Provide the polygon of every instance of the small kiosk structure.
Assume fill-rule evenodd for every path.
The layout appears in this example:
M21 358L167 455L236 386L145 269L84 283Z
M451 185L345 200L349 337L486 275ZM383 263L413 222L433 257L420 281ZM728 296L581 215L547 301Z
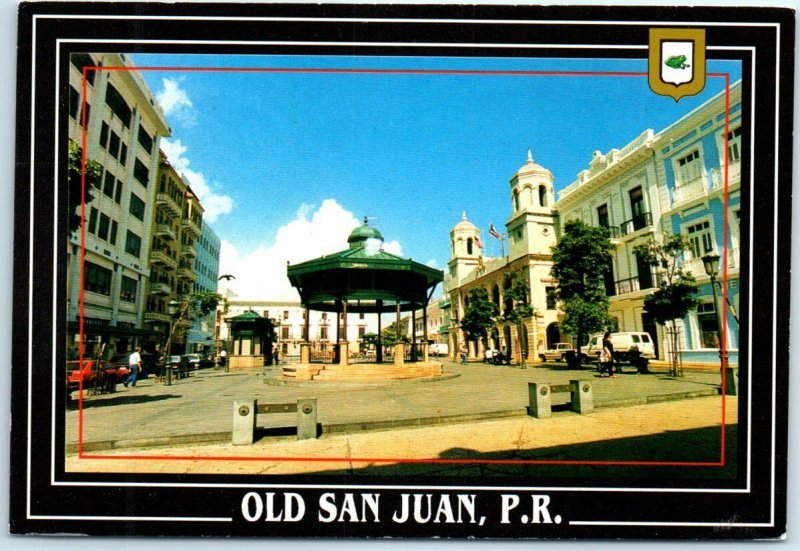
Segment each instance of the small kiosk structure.
M299 380L370 380L436 377L442 374L442 364L428 359L426 309L435 288L443 279L443 272L414 261L385 252L382 248L384 238L377 228L369 226L365 217L364 224L353 230L348 238L349 249L287 267L287 275L292 285L297 289L306 312L300 363L283 367L283 377ZM374 357L356 357L346 339L349 314L363 314L378 315L378 333ZM308 324L310 310L336 313L337 323L333 354L321 357L314 355L309 337ZM422 343L417 343L413 330L410 342L403 342L399 331L402 312L411 312L413 326L418 310L423 315L425 331ZM397 329L395 343L390 347L385 347L381 341L381 314L394 314Z
M228 353L228 360L230 369L260 367L272 364L272 348L274 333L272 321L251 310L226 319L231 337L230 349Z

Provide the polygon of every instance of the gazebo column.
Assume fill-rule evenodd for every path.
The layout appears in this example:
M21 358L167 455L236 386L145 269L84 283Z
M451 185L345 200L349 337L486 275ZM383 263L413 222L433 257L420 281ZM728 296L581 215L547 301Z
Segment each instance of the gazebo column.
M305 311L304 325L303 332L303 341L300 346L300 364L310 364L310 351L309 328L310 310L306 306Z
M333 363L338 363L340 359L339 350L339 343L341 336L341 302L337 300L335 303L336 315L336 331L333 349L334 356L333 359Z
M394 348L394 365L404 365L404 345L401 339L400 323L401 319L400 302L398 298L396 302L396 338Z
M377 322L378 332L376 344L376 359L377 363L381 363L383 361L382 338L382 331L381 322L383 302L382 300L377 300L376 304L378 312L378 318Z
M349 343L347 339L347 300L344 300L342 304L342 331L344 338L343 340L339 340L339 365L348 365L349 355Z
M428 330L427 326L428 322L427 317L427 301L423 307L423 361L427 362L429 359L429 354L428 350L429 346L428 341Z
M411 362L417 362L416 339L416 309L412 309L412 317L411 321L412 333L412 340L411 359L410 357Z

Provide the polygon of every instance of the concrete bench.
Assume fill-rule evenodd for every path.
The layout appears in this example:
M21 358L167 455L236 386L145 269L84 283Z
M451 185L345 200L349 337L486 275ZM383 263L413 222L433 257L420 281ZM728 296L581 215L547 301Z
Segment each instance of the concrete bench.
M234 401L233 408L233 421L232 444L237 445L244 445L253 444L257 427L257 418L259 414L286 413L297 413L297 440L317 438L317 398L308 399L298 399L296 403L280 403L258 404L258 400L242 400Z
M592 383L588 380L570 380L569 384L561 385L542 383L529 383L529 415L538 418L548 418L552 416L552 393L570 393L570 410L579 413L588 413L594 410Z

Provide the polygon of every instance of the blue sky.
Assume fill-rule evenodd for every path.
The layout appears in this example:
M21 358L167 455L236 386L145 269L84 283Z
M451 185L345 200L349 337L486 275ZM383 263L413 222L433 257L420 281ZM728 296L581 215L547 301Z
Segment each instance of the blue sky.
M403 256L444 268L449 255L449 231L464 212L486 235L489 222L501 229L510 213L509 179L525 161L529 147L538 163L553 171L557 191L570 183L589 162L592 151L623 147L647 128L661 130L721 90L725 81L711 77L703 94L678 101L651 93L645 77L619 77L268 73L142 71L143 77L165 106L174 135L165 147L193 177L217 217L211 225L223 241L235 249L238 263L259 248L267 258L282 229L299 219L312 220L326 199L333 199L343 212L320 219L344 221L345 226L367 214ZM208 67L332 68L615 71L646 72L646 60L580 60L552 59L137 55L132 57L137 66ZM730 72L732 82L741 77L739 62L708 62L708 72ZM337 235L350 230L331 228Z

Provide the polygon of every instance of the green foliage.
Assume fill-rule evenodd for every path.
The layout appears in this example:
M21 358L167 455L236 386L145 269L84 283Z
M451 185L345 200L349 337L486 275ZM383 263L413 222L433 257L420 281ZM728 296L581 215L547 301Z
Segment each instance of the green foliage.
M664 325L671 321L685 317L689 312L697 307L698 302L695 296L699 289L694 277L682 267L681 262L684 254L692 247L687 235L680 234L668 236L663 242L659 243L652 239L635 247L633 252L658 271L658 289L644 300L644 307L646 312L650 313L658 324Z
M495 324L495 319L499 314L499 309L496 304L489 299L488 291L482 287L477 287L469 291L468 296L468 306L466 309L460 325L467 335L467 339L473 341L482 340L486 340L489 331Z
M82 163L82 149L75 141L69 140L68 169L68 183L67 196L69 217L68 222L68 230L70 234L79 229L82 221L79 209L82 202L82 173L81 169ZM102 167L97 161L86 159L86 173L85 190L86 198L85 202L87 206L93 199L92 189L101 187Z
M395 321L381 331L381 340L383 345L389 347L397 343L397 322ZM400 341L408 341L408 330L407 323L400 322L399 329Z
M508 323L515 324L519 324L533 317L534 311L529 302L529 291L525 282L519 279L514 279L510 287L505 290L504 295L506 303L512 307L504 311L502 320Z
M551 272L557 283L556 293L566 317L560 325L563 330L577 336L578 345L582 344L584 335L600 331L610 326L613 321L608 312L609 302L604 283L604 275L611 267L609 233L606 228L587 225L579 220L570 220L565 225L562 237L552 251L554 264Z
M215 311L223 297L219 294L211 291L201 291L190 294L188 305L188 315L194 319L200 319Z

